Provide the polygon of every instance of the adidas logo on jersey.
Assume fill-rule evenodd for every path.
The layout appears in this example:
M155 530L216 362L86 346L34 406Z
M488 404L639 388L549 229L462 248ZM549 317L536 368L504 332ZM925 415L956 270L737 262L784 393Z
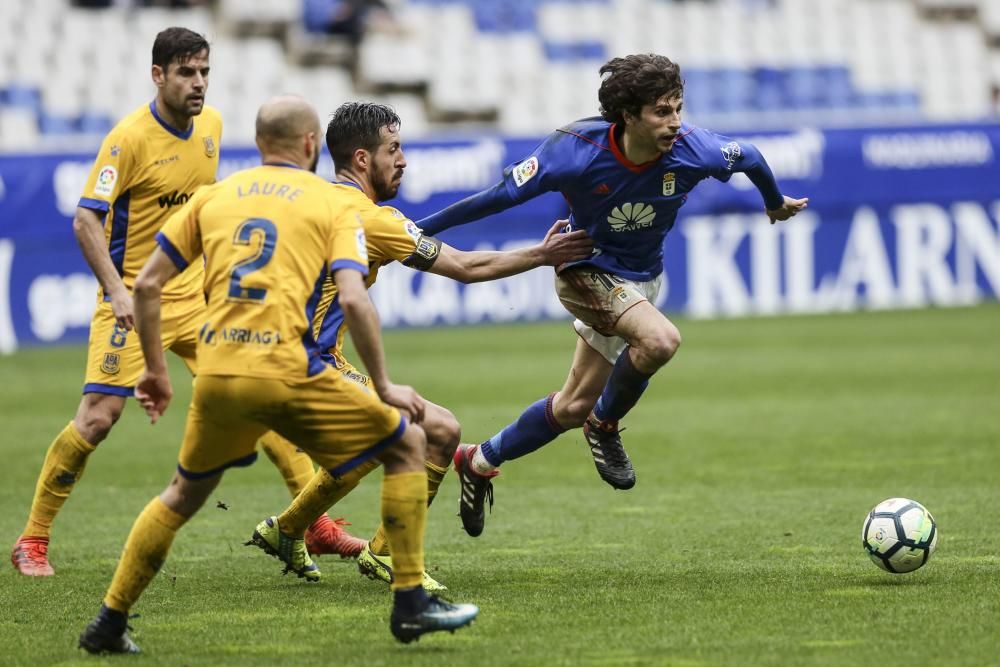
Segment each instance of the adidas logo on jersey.
M627 203L613 209L607 220L613 231L633 231L639 229L651 227L656 214L655 210L652 205L641 203L634 204Z
M180 193L176 189L173 193L159 196L158 201L159 207L168 209L174 206L182 205L190 199L192 195L187 193Z

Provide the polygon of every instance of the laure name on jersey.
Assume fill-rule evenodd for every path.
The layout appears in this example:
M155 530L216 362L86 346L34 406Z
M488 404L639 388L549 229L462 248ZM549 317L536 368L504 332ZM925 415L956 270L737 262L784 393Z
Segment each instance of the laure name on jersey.
M297 188L293 189L286 185L281 185L269 182L261 182L253 181L245 191L242 185L237 185L237 196L241 198L255 195L264 196L272 196L286 199L289 201L294 202L297 197L303 193L303 190Z

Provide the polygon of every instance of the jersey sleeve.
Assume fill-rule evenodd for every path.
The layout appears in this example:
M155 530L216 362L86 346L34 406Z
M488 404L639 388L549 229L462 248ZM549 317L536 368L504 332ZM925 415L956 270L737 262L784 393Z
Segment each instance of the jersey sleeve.
M362 213L365 231L368 241L370 261L380 263L404 260L412 254L422 233L419 227L398 210L390 206L377 207L373 205L370 210Z
M398 261L407 266L422 271L428 270L435 262L439 254L441 242L434 238L426 235L420 227L395 208L388 206L378 207L369 220L365 219L365 229L371 261L379 264Z
M565 133L557 131L551 134L528 156L519 162L509 165L504 169L503 180L507 192L515 203L522 203L546 192L559 191L573 174L574 158L572 152L573 142L569 141Z
M366 277L368 273L368 265L367 240L363 226L361 212L355 208L349 208L343 211L332 227L328 245L327 258L331 274L341 269L352 269L358 271Z
M126 140L126 135L116 127L105 138L99 151L79 201L78 206L102 213L106 213L120 195L128 190L134 175L134 166L138 160L131 145Z
M179 271L185 270L192 260L203 253L202 239L198 220L202 206L209 196L213 188L209 186L199 189L191 199L179 210L170 216L156 235L155 239L160 248L170 257Z
M418 224L427 235L435 235L453 227L495 214L524 202L546 192L559 190L573 175L574 159L566 154L571 152L571 142L566 141L566 134L557 131L549 136L525 159L504 168L503 179L495 185L481 192L470 196L420 220Z
M699 145L700 153L708 175L724 182L728 181L733 173L745 173L761 193L767 209L776 209L782 207L784 201L772 172L759 150L751 143L738 141L706 130L699 129L700 137Z

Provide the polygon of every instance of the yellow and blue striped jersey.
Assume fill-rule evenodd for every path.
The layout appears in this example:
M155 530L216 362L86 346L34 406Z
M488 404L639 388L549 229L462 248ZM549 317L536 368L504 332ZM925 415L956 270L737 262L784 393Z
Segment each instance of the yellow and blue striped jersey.
M428 268L437 255L440 246L433 239L425 238L421 229L401 212L390 206L380 206L374 203L355 186L347 184L334 184L336 188L349 192L356 203L367 240L368 266L366 284L369 288L376 281L379 268L394 261L399 261L417 268ZM327 361L338 367L344 363L342 347L346 329L337 296L337 289L333 280L326 280L313 323L313 333Z
M155 247L154 237L171 212L189 200L201 186L215 183L222 124L219 112L206 106L187 131L182 132L164 122L157 113L154 102L137 109L121 120L105 138L84 189L79 205L105 215L105 235L112 261L127 288L132 289L135 278ZM200 262L194 262L190 269L168 283L163 290L163 298L168 300L190 297L201 293L203 273Z
M325 367L311 326L325 281L339 269L353 269L367 275L366 237L358 213L357 198L312 173L292 165L272 164L241 171L214 185L202 187L182 209L170 217L155 238L181 271L205 255L206 321L200 330L197 353L199 375L230 375L263 378L295 379L315 375Z

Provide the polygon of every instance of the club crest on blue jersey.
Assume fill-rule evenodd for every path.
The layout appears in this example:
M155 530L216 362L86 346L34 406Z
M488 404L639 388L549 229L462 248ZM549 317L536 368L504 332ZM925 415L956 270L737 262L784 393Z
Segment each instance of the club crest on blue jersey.
M674 172L668 172L664 174L663 179L662 190L663 196L672 196L675 192L675 176Z
M203 137L204 146L204 150L207 157L214 157L216 152L216 148L212 135Z
M116 374L119 372L120 358L119 354L115 353L105 353L101 366L101 370L105 373L110 374Z

